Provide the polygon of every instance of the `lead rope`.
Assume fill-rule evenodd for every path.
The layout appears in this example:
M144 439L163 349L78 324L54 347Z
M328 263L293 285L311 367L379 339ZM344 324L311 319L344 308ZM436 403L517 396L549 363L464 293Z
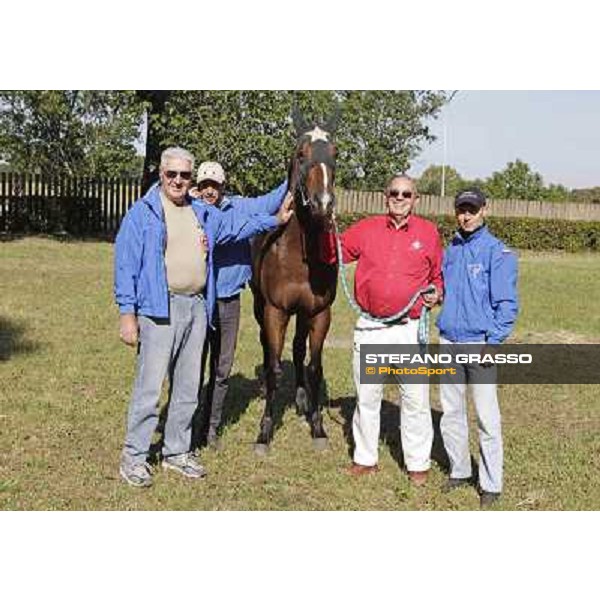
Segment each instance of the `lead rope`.
M344 293L350 305L357 314L366 319L377 323L386 324L398 322L407 317L408 314L422 295L437 290L433 284L419 290L415 293L405 308L393 315L388 317L376 317L362 310L355 300L349 289L346 270L343 260L343 255L337 222L334 214L332 220L334 228L336 248L336 252L340 269L340 277ZM421 310L418 327L418 343L426 346L429 342L429 326L430 318L429 309L424 305Z

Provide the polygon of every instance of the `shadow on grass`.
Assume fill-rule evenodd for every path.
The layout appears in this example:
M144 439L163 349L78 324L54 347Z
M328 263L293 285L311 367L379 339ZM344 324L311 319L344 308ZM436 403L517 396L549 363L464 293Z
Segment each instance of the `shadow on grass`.
M294 366L292 362L288 360L281 361L281 374L278 378L277 383L277 387L274 396L272 411L273 423L273 440L283 423L283 417L287 409L295 405L295 395L296 391L295 384L295 375ZM266 390L263 382L262 363L255 368L255 373L257 376L260 400L264 403ZM260 419L255 426L257 437L260 429Z
M260 376L261 368L257 367L257 375L256 379L250 379L241 374L237 373L230 377L228 393L225 400L221 428L236 424L247 411L251 401L264 401L263 385ZM274 427L274 436L283 423L283 416L288 408L294 404L295 393L294 372L292 361L283 361L282 366L283 374L275 395L275 400L273 409ZM210 412L206 398L206 390L202 389L199 405L192 422L192 450L197 450L206 445L206 437ZM150 448L149 459L150 464L157 464L163 445L164 429L168 413L170 401L161 408L157 430L159 438ZM259 420L256 424L257 436L259 429Z
M246 412L251 402L262 398L262 385L258 378L251 380L238 372L229 378L229 388L224 403L220 429L236 424ZM192 449L198 449L206 445L206 438L208 430L210 414L210 407L207 396L207 389L204 385L201 394L198 409L193 419L192 438Z
M6 361L16 354L28 354L37 351L40 347L39 343L26 339L26 327L21 323L2 316L0 316L0 361Z
M381 407L381 420L380 439L388 446L391 455L401 470L405 469L404 459L400 435L400 413L398 405L384 400ZM348 449L348 456L352 461L354 450L354 442L352 432L352 421L356 403L356 398L352 395L331 400L330 404L331 408L339 408L343 420L341 424ZM434 433L431 456L432 460L437 463L444 472L449 472L449 460L443 442L440 429L440 421L442 414L439 410L431 409ZM334 421L339 422L334 416L329 415Z

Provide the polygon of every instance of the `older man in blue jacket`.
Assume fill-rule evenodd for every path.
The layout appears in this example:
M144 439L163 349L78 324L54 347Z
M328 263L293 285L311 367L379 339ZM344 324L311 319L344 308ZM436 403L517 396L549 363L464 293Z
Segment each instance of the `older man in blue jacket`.
M517 256L490 232L484 222L487 208L485 195L479 189L468 189L458 194L455 200L455 208L458 230L445 253L442 268L445 288L444 303L437 322L440 333L440 343L452 352L453 345L476 344L485 352L487 347L502 343L511 333L518 314L517 281ZM459 369L458 378L442 378L440 396L443 412L441 427L444 444L450 460L450 477L445 486L446 492L471 483L472 470L469 450L466 399L467 383L472 392L478 422L480 446L479 483L481 506L486 507L497 501L502 490L503 464L503 450L500 415L494 373L489 373L489 366L476 365L454 365Z
M214 262L216 274L216 296L215 327L208 331L203 363L209 365L209 377L206 395L206 404L203 408L204 432L208 446L214 449L221 449L220 428L225 400L228 390L229 378L233 364L240 323L240 294L252 276L250 241L246 239L215 247ZM222 165L217 162L203 162L198 169L195 188L191 193L204 202L217 208L225 214L235 213L239 217L250 217L260 214L273 214L278 211L287 189L287 181L266 195L255 198L224 195L226 176Z
M212 323L216 305L215 248L222 244L239 241L287 222L292 215L287 201L275 217L264 213L251 216L237 212L226 213L188 196L195 161L190 153L180 148L169 148L162 153L160 169L160 185L154 187L129 210L122 223L115 243L115 296L120 312L120 336L124 343L139 347L136 377L128 414L126 438L121 460L120 474L128 484L139 487L152 485L152 475L147 462L151 441L158 422L158 403L164 378L170 376L170 406L164 432L162 468L173 470L186 477L196 479L204 476L205 470L190 453L192 421L197 406L201 356L207 328Z

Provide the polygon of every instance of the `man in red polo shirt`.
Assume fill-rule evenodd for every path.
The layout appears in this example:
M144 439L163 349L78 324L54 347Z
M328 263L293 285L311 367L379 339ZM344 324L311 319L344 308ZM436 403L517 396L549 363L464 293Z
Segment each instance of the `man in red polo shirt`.
M419 290L433 284L437 290L421 297L409 313L408 318L399 323L383 324L362 317L358 319L354 333L353 371L357 395L357 403L353 419L353 435L355 443L354 461L349 471L357 476L377 471L381 403L383 396L383 384L360 384L360 344L418 344L418 322L423 304L431 308L440 301L442 292L441 266L443 253L442 244L436 226L429 221L412 214L418 196L414 182L409 176L400 175L392 178L384 190L388 213L364 219L349 228L341 237L344 263L357 261L354 292L356 300L362 310L376 317L387 317L399 313ZM422 485L426 482L430 464L433 431L429 400L429 386L425 384L401 383L400 426L404 459L412 484ZM326 255L332 252L331 238Z

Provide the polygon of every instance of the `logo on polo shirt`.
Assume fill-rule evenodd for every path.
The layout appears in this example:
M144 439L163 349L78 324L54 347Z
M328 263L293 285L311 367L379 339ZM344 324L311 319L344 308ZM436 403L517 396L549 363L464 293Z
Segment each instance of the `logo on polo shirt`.
M415 250L420 250L423 246L422 242L418 240L416 240L411 244L411 248Z

